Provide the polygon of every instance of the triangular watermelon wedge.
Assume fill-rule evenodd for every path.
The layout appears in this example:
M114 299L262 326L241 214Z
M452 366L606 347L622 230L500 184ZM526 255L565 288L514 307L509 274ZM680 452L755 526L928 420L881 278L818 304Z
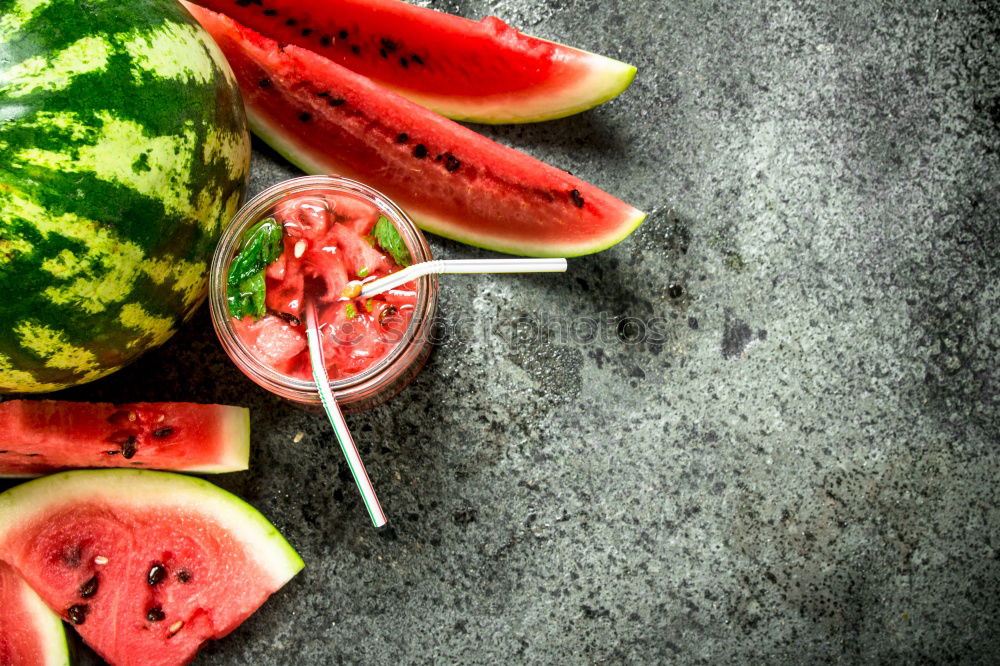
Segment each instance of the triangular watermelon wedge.
M593 107L622 93L634 79L636 67L613 59L519 33L495 16L476 21L394 0L199 0L198 4L227 15L274 40L313 51L400 93L408 98L450 118L485 123L533 122L567 116Z
M171 473L134 470L92 470L61 473L26 483L0 494L0 559L10 564L50 607L68 621L100 655L115 666L169 666L187 663L206 640L226 636L303 567L302 559L260 513L234 496L205 481Z
M222 49L239 81L253 131L307 173L336 174L362 181L392 197L425 230L469 244L503 252L533 256L575 256L603 250L631 234L646 214L573 176L522 153L499 144L402 97L317 54L292 45L282 46L225 16L192 4L185 4Z
M66 635L61 619L49 609L12 567L0 561L0 666L69 666L70 654Z

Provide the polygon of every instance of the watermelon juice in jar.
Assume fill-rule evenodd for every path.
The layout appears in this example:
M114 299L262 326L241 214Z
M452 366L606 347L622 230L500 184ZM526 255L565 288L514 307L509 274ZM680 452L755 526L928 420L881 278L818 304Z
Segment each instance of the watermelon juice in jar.
M320 409L322 401L312 376L305 324L305 303L310 300L316 307L321 342L333 392L344 411L359 411L382 403L406 386L422 367L431 349L430 331L437 304L437 277L425 276L369 298L359 298L360 285L392 273L409 264L432 260L425 238L403 211L380 193L356 181L338 177L312 176L290 180L269 188L244 205L227 227L213 259L210 277L210 305L214 327L228 355L249 378L274 393L302 405Z

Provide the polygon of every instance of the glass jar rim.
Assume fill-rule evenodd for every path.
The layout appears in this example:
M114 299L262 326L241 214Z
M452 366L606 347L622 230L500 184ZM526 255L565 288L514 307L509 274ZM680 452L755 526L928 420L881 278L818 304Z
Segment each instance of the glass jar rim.
M382 193L360 182L340 176L303 176L280 182L263 190L240 208L223 231L212 260L209 277L209 300L213 325L224 348L233 361L257 383L280 394L311 402L320 400L315 380L299 379L276 371L256 358L234 331L225 298L228 269L243 232L262 218L264 214L281 201L299 194L321 191L345 193L369 201L390 220L400 233L415 263L432 260L430 249L422 233L404 211ZM385 357L356 375L330 382L331 390L340 397L362 392L392 367L413 343L417 330L425 328L423 318L433 307L432 299L436 294L436 275L417 278L417 301L414 313L402 337Z

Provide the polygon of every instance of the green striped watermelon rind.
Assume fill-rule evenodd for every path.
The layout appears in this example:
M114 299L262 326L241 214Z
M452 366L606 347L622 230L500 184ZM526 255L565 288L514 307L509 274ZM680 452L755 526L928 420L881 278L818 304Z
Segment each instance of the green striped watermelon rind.
M241 204L249 166L250 146L239 92L231 71L215 44L175 0L150 0L140 5L102 0L82 5L69 0L0 0L0 119L0 224L0 292L19 294L0 303L0 392L49 391L95 379L111 372L165 341L205 298L208 261L222 226Z

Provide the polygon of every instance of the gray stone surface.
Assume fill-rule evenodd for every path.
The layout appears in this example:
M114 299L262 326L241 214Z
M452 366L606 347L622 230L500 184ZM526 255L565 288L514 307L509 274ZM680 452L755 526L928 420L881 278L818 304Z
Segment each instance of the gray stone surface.
M349 418L393 524L380 534L370 528L324 420L286 405L245 380L221 353L204 312L169 344L118 375L61 397L216 401L249 405L253 414L253 471L215 479L260 508L302 553L308 568L234 634L202 651L199 664L652 663L995 663L1000 653L1000 514L997 481L1000 476L1000 224L999 5L989 2L781 2L472 0L424 3L475 18L492 12L535 34L635 62L640 77L624 96L590 113L538 126L482 128L487 134L571 171L651 213L635 235L608 252L574 261L565 277L449 278L442 289L443 338L428 366L407 391L382 408ZM298 173L259 144L253 174L254 191ZM431 248L442 258L488 255L434 237Z

